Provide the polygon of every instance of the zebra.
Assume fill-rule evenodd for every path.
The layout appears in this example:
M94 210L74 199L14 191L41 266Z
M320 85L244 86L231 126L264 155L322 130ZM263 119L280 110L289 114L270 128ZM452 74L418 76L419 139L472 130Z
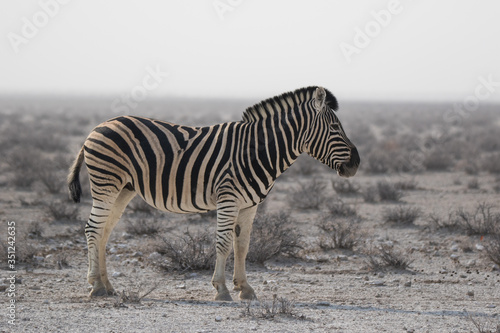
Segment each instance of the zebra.
M100 296L116 294L107 276L105 252L108 238L130 200L138 195L150 205L160 210L178 213L199 213L217 209L216 244L216 262L211 283L216 290L215 301L233 301L225 281L226 258L234 247L234 263L233 282L241 300L256 299L254 289L248 284L245 268L245 261L248 250L252 225L258 206L272 189L277 178L304 152L333 169L342 177L354 176L360 163L358 150L347 137L336 114L338 103L333 94L325 88L312 86L285 93L265 100L245 110L241 121L229 122L206 127L191 127L135 116L119 116L96 126L86 139L69 172L68 183L70 198L79 203L82 192L79 177L81 167L84 161L88 171L93 204L85 230L88 249L88 281L92 288L89 296Z

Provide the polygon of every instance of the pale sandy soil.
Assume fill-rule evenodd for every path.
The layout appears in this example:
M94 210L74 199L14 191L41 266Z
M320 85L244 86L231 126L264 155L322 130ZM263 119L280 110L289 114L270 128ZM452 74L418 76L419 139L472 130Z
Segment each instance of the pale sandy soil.
M55 221L46 215L48 201L65 196L43 194L40 189L24 190L9 185L6 176L1 177L0 210L4 238L7 220L17 221L18 247L32 245L38 258L29 258L28 263L19 263L16 287L16 327L9 325L4 314L9 297L2 293L0 332L253 332L478 332L469 317L492 328L499 323L500 299L500 271L485 255L480 235L468 235L462 231L433 228L428 215L435 214L445 218L460 207L470 212L481 202L499 205L499 196L494 187L498 182L496 176L486 172L471 175L453 168L445 172L430 171L385 175L374 175L362 170L352 181L363 190L381 180L392 182L411 179L417 183L416 189L404 191L400 203L384 202L367 203L360 194L348 196L340 193L340 199L355 209L361 219L359 229L364 236L354 250L321 250L317 244L322 232L316 225L325 206L318 210L302 210L291 207L289 198L298 181L306 182L315 177L327 185L325 196L331 200L340 200L329 183L338 176L320 167L312 176L291 172L278 182L268 200L266 212L289 211L297 229L303 236L304 249L299 258L277 257L263 264L248 264L248 278L261 302L250 303L249 311L246 303L219 303L212 301L214 290L210 283L212 271L180 272L165 272L148 259L153 250L151 237L124 235L125 222L119 223L108 244L108 274L121 273L109 278L118 292L143 294L156 284L155 289L138 303L124 302L120 297L88 298L86 245L84 235L74 231L82 226L90 210L89 192L79 206L79 221ZM390 269L380 272L369 269L365 252L367 246L388 243L408 251L406 255L412 262L406 271ZM384 210L398 205L421 208L422 214L413 225L404 227L383 223ZM264 304L271 305L274 295L295 303L287 313L264 317ZM161 217L171 233L181 233L189 222L187 217L166 214ZM43 226L43 238L22 238L29 225L37 221ZM75 134L70 156L86 134ZM193 229L214 226L206 222L190 223ZM9 275L2 258L1 280ZM478 180L479 188L469 188L468 184L473 178ZM124 217L129 220L137 217L130 209ZM62 258L68 263L59 270L57 261ZM232 268L228 264L227 281L231 281Z

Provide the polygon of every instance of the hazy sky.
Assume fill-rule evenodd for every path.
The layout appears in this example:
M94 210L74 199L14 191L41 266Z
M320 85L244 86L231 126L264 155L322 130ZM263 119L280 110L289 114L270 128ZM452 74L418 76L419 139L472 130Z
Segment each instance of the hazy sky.
M16 1L0 0L0 93L75 94L131 94L153 96L177 95L225 97L267 97L308 85L324 85L341 99L388 99L463 100L478 93L476 88L480 85L481 99L500 102L500 1L419 0L383 1L257 0L205 0L135 1L113 0L102 1L64 0Z

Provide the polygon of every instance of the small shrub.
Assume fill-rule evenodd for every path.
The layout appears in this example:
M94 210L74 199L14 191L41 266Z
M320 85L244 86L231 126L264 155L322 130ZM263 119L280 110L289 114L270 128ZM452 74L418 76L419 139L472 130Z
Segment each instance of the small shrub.
M402 205L398 205L397 207L391 208L386 209L383 214L384 222L401 225L408 225L413 224L416 219L421 216L421 210L416 207L409 207Z
M42 235L44 230L42 226L41 226L39 222L34 222L30 224L29 225L27 229L27 237L31 239L38 239L42 238Z
M356 210L349 205L346 204L340 200L336 201L333 201L328 204L327 205L328 212L331 216L338 217L352 217L357 216L357 214Z
M332 179L331 183L333 188L337 194L350 195L354 195L359 193L360 189L359 185L357 185L350 181L345 179L335 180L337 179Z
M326 201L325 195L325 191L326 187L325 183L317 179L313 179L306 183L299 182L299 187L294 190L293 191L290 196L290 204L293 208L302 209L319 209L322 204Z
M362 194L364 201L368 203L372 203L376 202L377 198L377 188L374 186L368 186L362 193Z
M344 219L336 221L332 221L329 217L325 217L318 225L322 232L319 241L320 248L324 250L337 249L345 249L352 250L357 245L361 238L359 231L359 225L358 221L353 219L347 220Z
M416 179L412 179L408 180L404 180L394 183L394 188L397 190L413 190L417 189L418 183L414 180Z
M486 158L483 163L483 169L493 174L500 174L500 153L496 153Z
M37 176L37 180L43 187L45 191L51 194L57 194L66 189L66 177L67 171L69 167L69 163L65 155L59 154L52 158L44 158L38 162L39 167L36 174Z
M16 149L9 152L5 155L4 160L6 166L5 171L7 171L9 175L9 183L17 188L30 188L34 182L38 180L38 168L42 159L42 155L39 151L29 147L21 149Z
M145 235L150 236L155 236L160 232L162 227L161 222L154 216L150 218L143 218L132 220L125 220L125 231L130 234L133 235L141 236Z
M460 229L460 226L456 218L454 218L452 213L449 214L447 219L444 219L437 215L437 214L432 213L428 215L428 219L430 226L432 230L446 229L451 230L455 230Z
M296 230L291 227L293 225L288 214L284 212L280 212L276 214L265 214L257 215L254 221L247 260L251 262L262 263L278 255L286 255L292 257L297 257L299 251L303 248L301 244L301 236Z
M498 320L490 319L486 319L483 321L478 317L474 317L470 314L468 314L468 320L473 324L477 331L477 333L500 333L500 323Z
M470 180L467 184L467 188L470 189L478 189L480 188L478 179L476 178L474 178Z
M498 265L500 265L500 234L496 233L498 234L493 235L491 239L487 242L485 247L486 251L487 254L490 260Z
M73 221L78 220L78 216L79 208L76 206L66 201L58 201L49 203L46 207L46 211L49 216L50 217L57 221Z
M430 153L425 159L423 164L427 170L432 171L446 171L453 166L453 159L451 155L447 151L440 149L436 149Z
M159 283L155 283L150 289L143 293L140 292L141 286L137 288L139 290L124 290L118 293L118 294L113 305L115 307L121 308L126 306L127 303L132 304L139 304L145 297L153 292L158 287Z
M393 170L393 157L388 153L381 151L376 151L378 152L373 152L367 155L366 160L365 158L365 163L362 164L364 168L368 173L375 174L379 174L386 173Z
M367 253L367 263L370 269L377 271L383 270L389 268L397 269L402 270L407 270L413 261L412 259L408 257L408 251L399 250L392 246L383 243L380 247L376 248L376 250L372 250Z
M176 237L162 238L160 243L156 246L155 250L169 259L170 263L160 263L160 267L167 269L176 269L184 271L203 270L213 269L216 255L215 244L215 232L206 230L193 235L188 228L183 236Z
M38 251L33 244L33 242L28 239L28 233L23 233L25 234L16 235L15 252L15 259L16 263L23 263L29 265L36 265L34 258ZM7 258L8 251L11 244L6 243L8 241L7 237L3 237L0 240L0 254L3 258ZM2 266L5 261L5 269L7 269L7 261L2 260Z
M381 181L377 182L377 189L379 197L381 201L392 201L396 202L400 200L402 196L403 196L401 192L397 190L395 186L386 181Z
M263 301L259 303L257 309L252 308L252 302L250 301L242 303L243 307L241 314L243 316L247 316L257 318L268 319L272 319L278 316L295 317L301 319L306 318L302 315L297 315L295 308L295 302L282 297L278 297L275 293L271 302L267 301Z
M467 212L460 208L456 213L457 223L470 235L485 235L499 233L500 231L500 213L493 213L491 209L495 206L485 203L479 203L473 213Z

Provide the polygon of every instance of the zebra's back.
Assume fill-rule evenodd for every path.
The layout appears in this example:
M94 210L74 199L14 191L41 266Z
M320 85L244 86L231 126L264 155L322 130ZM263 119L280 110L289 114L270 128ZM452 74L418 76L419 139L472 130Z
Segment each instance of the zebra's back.
M220 124L207 127L188 127L151 119L131 116L121 116L105 122L96 127L88 137L84 145L86 162L91 178L93 198L105 197L107 193L128 186L132 188L147 202L158 209L180 213L201 212L216 209L216 186L231 168L231 160L236 133L240 124L236 122Z

